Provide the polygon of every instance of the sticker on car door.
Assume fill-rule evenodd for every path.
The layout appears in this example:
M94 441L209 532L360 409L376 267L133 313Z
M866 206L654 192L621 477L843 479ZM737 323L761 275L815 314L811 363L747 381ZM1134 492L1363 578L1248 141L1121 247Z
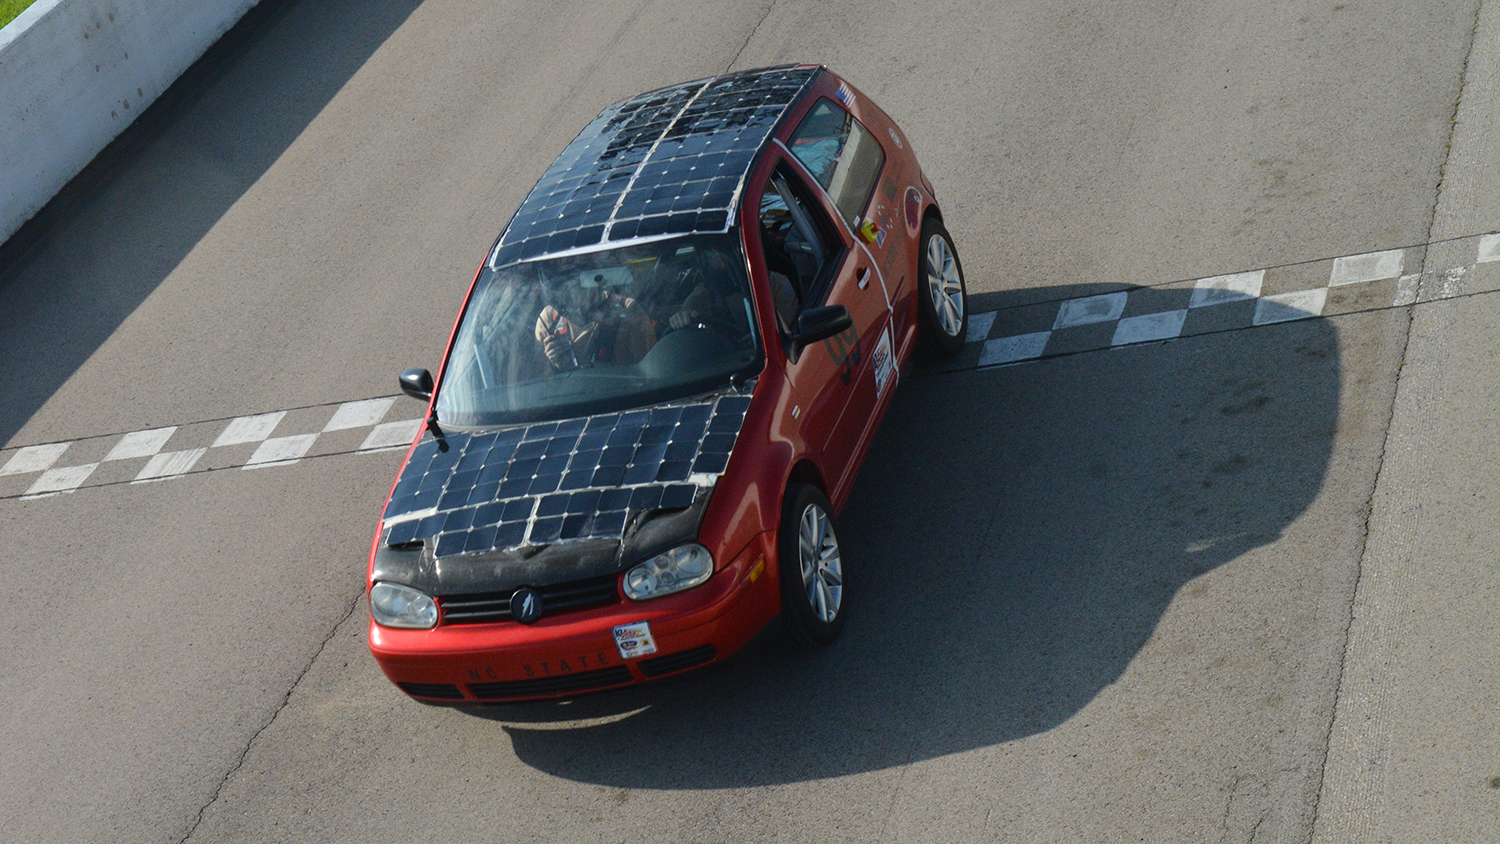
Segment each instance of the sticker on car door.
M877 389L877 396L883 395L884 390L895 368L892 350L891 331L888 325L882 333L880 340L872 354L871 363Z

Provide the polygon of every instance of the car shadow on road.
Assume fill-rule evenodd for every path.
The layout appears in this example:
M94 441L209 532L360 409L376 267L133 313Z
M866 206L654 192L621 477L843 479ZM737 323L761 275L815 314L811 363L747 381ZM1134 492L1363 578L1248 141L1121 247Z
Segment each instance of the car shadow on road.
M0 444L6 443L105 342L299 136L365 62L420 4L421 0L262 0L36 215L0 247L0 366L13 376L0 407ZM121 385L121 389L150 390L151 385Z
M542 771L575 781L634 788L728 788L800 781L888 768L1035 735L1070 718L1120 677L1152 634L1173 596L1189 581L1276 539L1318 494L1328 467L1340 396L1337 332L1328 320L1311 319L1138 347L1090 352L994 369L915 373L902 386L839 523L854 603L842 639L827 651L798 657L758 648L718 670L659 685L556 704L502 707L482 713L504 724L519 759ZM989 306L1006 307L1006 296L991 296Z

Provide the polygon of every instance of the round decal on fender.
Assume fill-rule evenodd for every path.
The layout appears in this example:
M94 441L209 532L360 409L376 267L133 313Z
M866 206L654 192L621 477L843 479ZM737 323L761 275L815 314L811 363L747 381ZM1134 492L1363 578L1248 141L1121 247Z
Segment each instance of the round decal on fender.
M524 624L530 624L536 621L542 614L542 598L532 587L521 587L514 592L510 600L510 608L513 618L517 621Z
M914 187L909 187L906 192L904 202L905 221L911 233L915 234L918 230L920 221L919 217L921 209L921 196Z

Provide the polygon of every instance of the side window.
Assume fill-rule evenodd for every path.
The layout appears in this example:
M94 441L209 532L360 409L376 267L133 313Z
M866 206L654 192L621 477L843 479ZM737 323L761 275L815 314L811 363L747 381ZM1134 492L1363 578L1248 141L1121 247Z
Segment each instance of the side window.
M790 149L825 190L851 230L868 204L884 163L884 152L870 133L850 114L826 99L820 99L802 120L792 138Z
M829 231L830 222L818 207L800 195L797 179L778 169L763 190L759 211L760 235L774 302L783 331L793 325L797 313L804 308L818 304L822 298L843 246Z

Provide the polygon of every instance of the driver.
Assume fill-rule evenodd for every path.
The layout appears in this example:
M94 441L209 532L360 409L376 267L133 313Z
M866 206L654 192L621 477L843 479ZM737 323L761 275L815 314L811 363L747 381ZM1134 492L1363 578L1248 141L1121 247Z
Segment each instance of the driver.
M558 371L601 365L638 363L655 343L656 335L652 320L635 300L606 290L604 277L595 276L593 286L573 287L554 304L544 305L536 321L535 336L551 366Z

